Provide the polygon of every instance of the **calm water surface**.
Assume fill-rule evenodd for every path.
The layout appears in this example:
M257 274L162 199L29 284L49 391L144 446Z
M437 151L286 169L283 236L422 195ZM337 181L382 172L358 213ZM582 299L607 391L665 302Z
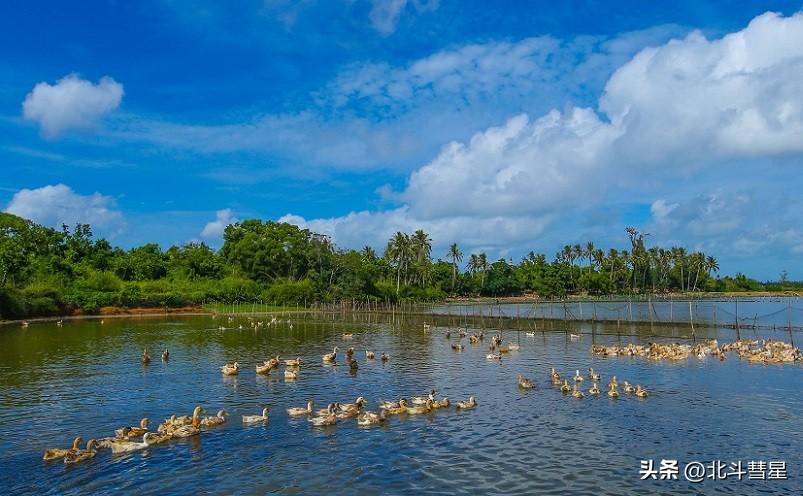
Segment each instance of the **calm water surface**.
M521 350L494 364L486 360L488 342L454 353L442 327L424 333L420 321L359 323L309 321L254 331L240 318L246 329L217 330L219 322L207 317L64 322L64 327L38 323L25 330L15 326L0 329L0 483L10 494L107 494L124 489L141 494L345 494L399 494L413 492L431 494L801 494L803 418L800 365L759 366L731 358L726 361L696 359L677 363L595 358L590 353L591 339L608 344L647 341L634 337L584 335L582 342L571 342L563 332L527 335L506 330L504 340L521 342ZM43 449L68 446L74 436L102 437L147 415L155 424L172 414L188 414L199 403L211 414L224 407L231 415L229 423L190 439L172 441L141 452L116 457L102 450L94 460L70 467L40 460ZM305 419L289 419L284 409L314 399L320 408L333 401L351 402L358 396L366 397L372 410L378 400L423 394L433 387L454 401L476 395L479 405L473 412L439 411L422 417L394 417L382 427L360 428L352 419L324 429L312 427ZM789 481L709 481L696 485L681 481L640 481L640 459L691 461L786 460ZM564 375L593 366L606 384L611 375L646 385L653 394L647 399L567 398L549 384L546 370L553 365ZM275 354L305 359L298 381L285 383L282 372L256 377L253 364ZM360 369L353 375L347 367L324 366L319 356L335 346L356 348ZM258 414L264 404L274 407L267 425L241 426L240 414ZM238 377L222 378L218 367L234 359L244 366ZM538 389L524 393L516 388L516 373L523 373L536 381ZM389 363L365 361L364 349L390 353ZM138 362L143 347L151 349L155 361L147 368ZM172 353L169 363L161 363L158 351L168 346ZM707 331L729 339L731 330ZM344 332L355 333L351 342L341 339Z

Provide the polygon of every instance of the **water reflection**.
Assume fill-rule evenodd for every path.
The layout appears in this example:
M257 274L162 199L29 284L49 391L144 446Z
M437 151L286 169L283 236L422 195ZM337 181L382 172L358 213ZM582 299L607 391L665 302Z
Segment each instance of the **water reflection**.
M485 341L454 353L445 326L464 325L448 317L427 319L433 327L424 332L421 318L351 315L333 320L299 321L254 332L246 319L237 319L233 329L220 331L213 320L205 317L92 321L66 321L63 327L33 323L28 329L4 328L0 331L0 458L3 469L0 481L11 493L160 492L263 493L267 492L396 494L409 491L467 494L487 493L618 494L669 491L680 493L754 492L799 493L802 456L794 439L803 429L799 388L800 365L760 366L737 360L691 360L657 363L639 359L592 357L589 351L592 343L608 344L710 338L733 340L734 329L672 327L579 323L520 328L531 335L509 329L516 321L504 321L503 342L522 346L499 361L487 361L489 329ZM118 457L102 451L94 461L72 467L41 462L42 450L67 443L78 433L86 439L107 434L146 415L156 422L173 414L189 414L196 403L213 413L224 407L231 415L227 423L198 437L169 442L151 450ZM319 408L333 401L351 402L361 394L374 410L377 400L424 395L433 388L454 402L475 394L479 407L469 411L438 411L427 415L395 417L379 428L361 428L353 421L316 429L305 420L288 418L284 409L314 399ZM639 459L671 457L683 460L748 459L786 459L792 478L786 482L714 482L693 486L678 481L670 487L638 481ZM578 400L563 395L548 382L549 366L566 375L592 367L602 375L602 385L613 375L648 386L652 394L645 402L628 396L616 401L603 396ZM297 380L285 381L282 367L265 376L255 374L254 365L278 354L304 360ZM359 369L353 372L339 356L339 366L326 366L320 359L336 345L355 348ZM258 413L265 404L273 407L269 423L243 427L239 417ZM171 361L155 360L144 368L138 358L145 346L154 353L169 347ZM222 376L219 366L237 360L243 365L239 376ZM518 372L534 380L537 389L524 392L515 385ZM390 361L366 360L362 349L390 353ZM749 336L785 338L784 332L755 330ZM469 321L469 333L484 324ZM570 340L570 333L582 334L579 343Z

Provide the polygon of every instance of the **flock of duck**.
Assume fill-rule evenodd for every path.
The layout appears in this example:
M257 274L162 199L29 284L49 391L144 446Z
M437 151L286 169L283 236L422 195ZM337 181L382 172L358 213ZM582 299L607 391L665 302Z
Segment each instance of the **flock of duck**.
M727 352L735 352L736 356L749 362L767 364L790 363L803 360L800 349L782 341L771 340L740 340L720 345L716 339L712 339L693 345L673 343L667 344L650 343L646 345L638 345L631 343L624 346L609 346L595 345L590 349L593 355L605 357L625 356L630 357L641 357L653 360L684 360L694 356L701 359L711 356L717 357L721 361L725 361Z
M201 416L206 413L203 407L197 405L191 415L181 416L174 415L160 423L156 432L148 431L150 420L144 417L138 426L118 428L113 436L89 440L84 449L79 448L83 438L76 437L71 448L55 448L46 450L42 458L47 461L63 460L65 464L72 464L94 458L100 448L108 448L114 454L128 453L149 448L167 441L199 435L203 430L224 424L228 415L224 409L213 416ZM382 424L392 415L419 415L450 408L452 404L447 397L438 398L438 391L432 390L427 395L408 398L403 397L396 401L380 401L376 411L363 410L367 403L364 397L359 397L352 403L333 402L328 404L327 408L316 410L314 400L309 400L305 407L293 407L286 409L289 417L307 417L312 426L331 426L341 421L355 418L359 426L370 426ZM269 374L283 363L285 367L284 376L286 380L296 379L303 362L300 358L282 360L277 356L256 365L256 374ZM262 423L269 421L270 407L264 407L260 415L242 415L243 425ZM240 365L237 361L221 366L221 373L225 376L239 375ZM475 397L471 395L468 399L455 403L456 410L469 410L478 406ZM333 352L322 355L322 361L329 365L337 365L338 347L334 347ZM351 346L346 352L346 361L353 371L359 365L354 357L354 350ZM152 360L146 348L139 359L146 366ZM376 356L373 351L365 350L366 360L375 360ZM170 360L170 352L166 348L162 354L162 361ZM383 363L389 360L389 355L382 351L380 358ZM343 339L351 339L353 334L344 334Z

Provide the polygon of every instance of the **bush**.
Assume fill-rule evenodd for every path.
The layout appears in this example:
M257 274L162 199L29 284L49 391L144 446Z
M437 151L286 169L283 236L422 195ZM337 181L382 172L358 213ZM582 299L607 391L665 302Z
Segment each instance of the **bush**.
M263 293L263 300L270 302L274 302L284 305L289 305L302 304L313 301L315 296L315 292L311 281L305 279L301 281L291 281L276 283Z

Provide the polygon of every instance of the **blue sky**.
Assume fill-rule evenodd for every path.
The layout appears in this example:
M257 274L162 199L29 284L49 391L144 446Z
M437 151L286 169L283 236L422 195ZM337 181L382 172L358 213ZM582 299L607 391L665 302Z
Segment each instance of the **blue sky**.
M61 2L19 2L0 6L0 208L51 225L87 221L115 243L125 247L154 240L166 246L198 239L218 247L222 226L242 218L282 219L329 234L343 247L381 246L392 231L424 228L432 233L437 256L454 240L468 250L516 259L531 249L552 254L564 244L594 240L598 246L625 247L624 226L635 225L650 233L650 242L702 249L719 257L723 273L742 271L760 278L775 278L782 269L802 279L803 223L799 218L803 132L803 19L800 2L504 2L371 0L211 2L167 1L97 1L66 9Z

